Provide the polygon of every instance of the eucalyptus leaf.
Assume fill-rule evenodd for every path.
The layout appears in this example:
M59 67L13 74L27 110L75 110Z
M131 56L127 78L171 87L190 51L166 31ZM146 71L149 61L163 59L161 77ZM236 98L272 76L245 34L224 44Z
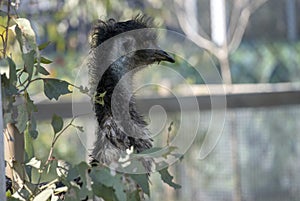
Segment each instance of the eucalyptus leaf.
M18 94L18 90L15 86L11 84L9 79L7 77L5 73L1 75L1 80L2 86L4 93L5 97L3 98L10 98L14 95L17 95Z
M55 134L62 130L63 126L63 121L62 117L58 116L55 114L52 116L51 126L52 124L53 129Z
M44 85L44 92L45 94L50 100L54 98L54 99L58 100L58 98L62 95L66 94L71 93L71 92L68 87L69 87L69 83L65 81L51 78L45 78L43 79Z
M33 167L37 169L40 169L41 165L41 161L39 160L34 157L27 163L25 164L32 167Z
M146 174L133 174L129 176L142 188L143 192L149 196L150 196L149 181L148 175Z
M112 187L114 184L114 178L111 174L109 170L105 168L93 168L91 172L90 171L90 176L92 179L92 181L97 183L105 185L107 187Z
M91 186L94 194L97 196L102 198L106 201L117 201L117 197L116 196L113 188L111 187L107 187L101 184L97 183L93 183Z
M42 66L40 66L37 71L39 71L37 72L43 75L47 75L46 76L50 74L47 70L45 70L47 69Z
M36 139L38 135L38 131L37 130L35 117L32 115L30 120L28 124L28 129L30 136L34 139Z
M134 191L127 194L127 201L141 201L140 194L141 193L137 190Z
M36 42L36 38L35 33L31 26L31 24L29 20L25 18L16 18L18 19L14 19L14 20L17 24L25 40L23 41L26 42L22 45L29 48L36 49L37 45Z
M24 43L23 45L23 39L21 30L18 25L16 26L15 27L15 31L17 40L20 46L21 52L23 53L24 52L23 47Z
M24 132L25 148L25 162L29 162L34 156L34 155L33 138L31 137L29 124L28 122L27 127ZM26 166L25 169L30 181L31 181L32 170L32 166Z
M165 168L159 171L159 172L161 176L161 179L167 184L171 187L175 188L173 189L178 189L182 187L180 185L173 182L172 179L173 181L173 176L169 173L167 168Z
M124 185L121 181L121 178L120 180L116 180L113 187L114 187L116 197L117 197L119 201L126 201L126 196L127 198L125 191Z
M24 62L25 72L27 72L29 76L28 80L31 80L33 73L34 62L35 58L34 59L35 52L36 51L32 50L30 52L22 54L22 55Z
M48 64L52 63L52 61L44 57L41 57L40 60L40 62L44 64Z
M47 201L53 193L53 189L49 188L48 188L44 190L36 196L33 200L34 201Z
M40 51L46 48L46 47L52 42L48 41L44 43L43 43L38 46L38 48Z
M27 91L24 92L24 96L26 103L25 101L26 108L28 113L31 114L33 112L37 112L37 108L33 101L31 100L29 94L28 95Z
M24 132L24 131L26 128L28 120L28 113L26 107L25 108L23 104L17 106L18 115L16 121L17 119L17 127L20 133Z
M17 81L16 65L15 64L13 60L9 57L7 57L7 59L9 66L9 80L11 85L15 85Z

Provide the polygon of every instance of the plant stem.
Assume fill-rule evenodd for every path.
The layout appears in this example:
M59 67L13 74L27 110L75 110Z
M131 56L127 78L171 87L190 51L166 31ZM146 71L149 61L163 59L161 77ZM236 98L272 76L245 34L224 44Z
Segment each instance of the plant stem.
M7 48L8 38L8 32L10 21L10 12L11 0L8 0L7 9L7 18L8 16L7 23L5 29L5 42L3 44L3 56L5 59L6 55Z
M50 161L51 161L52 156L54 148L55 145L59 137L71 126L73 126L73 124L74 120L78 117L76 116L74 117L73 117L71 121L56 135L54 135L51 145L51 147L49 153L48 158L45 164L46 166L49 162Z

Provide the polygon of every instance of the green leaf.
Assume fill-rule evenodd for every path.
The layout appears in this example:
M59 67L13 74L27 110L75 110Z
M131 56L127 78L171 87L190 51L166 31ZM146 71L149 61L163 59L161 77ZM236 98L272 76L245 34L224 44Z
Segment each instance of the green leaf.
M58 116L55 114L52 116L51 126L52 124L53 129L55 134L62 130L63 126L63 121L62 117Z
M51 78L45 78L43 79L44 83L44 92L45 94L50 100L54 98L54 99L58 100L59 96L70 93L72 92L67 88L69 87L69 83L65 81Z
M174 177L169 174L171 173L169 173L167 168L165 168L159 171L159 172L161 176L161 179L170 186L174 188L174 189L178 189L182 187L180 185L173 182L172 183L173 178Z
M52 63L52 61L44 57L41 57L40 60L40 62L44 64L48 64Z
M40 66L38 69L38 73L45 75L49 75L50 74L44 67Z
M52 62L52 61L46 58L41 56L40 59L40 63L47 64L53 63ZM38 61L39 60L35 59L34 63L37 63Z
M35 58L34 60L35 51L33 50L30 51L30 52L23 54L22 55L24 62L25 72L27 72L29 76L28 80L31 80L33 73L34 62Z
M8 62L9 66L9 80L11 85L15 85L17 81L16 65L15 64L13 60L9 57L7 57Z
M102 93L96 93L94 97L94 102L103 106L104 106L104 99L106 92L106 91Z
M28 120L28 113L25 106L22 104L17 106L18 115L16 121L17 119L17 128L18 128L20 133L24 132L24 131L26 128Z
M135 191L128 193L127 194L127 201L141 201L140 194L139 190L135 190Z
M164 148L160 147L153 147L149 149L147 149L139 153L140 154L149 154L157 152L162 150Z
M25 101L26 108L28 113L31 114L33 112L37 112L37 108L33 101L31 100L29 95L27 91L25 91L24 96L26 103Z
M91 187L92 187L93 193L97 196L102 198L106 201L116 201L117 199L114 191L112 187L107 187L101 184L97 183L93 183Z
M32 114L31 119L28 124L28 128L30 136L34 139L36 139L38 135L38 132L36 126L36 121L33 115Z
M47 201L53 193L53 189L49 188L46 189L37 195L33 200L34 201Z
M121 180L121 179L119 180L115 180L113 187L115 191L115 194L119 201L126 201L126 195L124 185Z
M20 46L21 51L23 54L23 43L22 34L21 30L18 25L16 26L15 27L15 31L17 40Z
M4 89L3 91L5 95L6 96L2 98L10 98L14 95L17 95L18 94L18 90L15 86L11 84L9 79L7 77L5 73L1 75L2 89Z
M104 185L108 187L112 187L114 183L114 178L111 174L109 170L106 168L93 168L91 172L90 173L90 177L91 177L93 182L99 183Z
M44 43L43 43L38 46L38 48L40 51L46 48L51 42L49 41Z
M32 139L29 129L30 131L29 124L28 122L26 130L24 132L25 148L25 162L29 162L29 159L32 159L34 156L33 137ZM25 169L30 181L31 181L32 177L31 179L32 167L30 166L25 166Z
M146 174L131 174L130 177L142 188L143 192L149 196L150 196L150 192L149 185L148 175Z
M78 168L78 171L82 181L85 182L86 180L86 174L89 167L89 166L86 162L82 162L80 163L75 167Z

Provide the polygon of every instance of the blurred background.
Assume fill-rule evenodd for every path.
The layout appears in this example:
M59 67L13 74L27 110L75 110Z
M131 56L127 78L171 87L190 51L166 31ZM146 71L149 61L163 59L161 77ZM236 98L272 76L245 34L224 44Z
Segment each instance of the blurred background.
M176 58L176 63L169 66L181 74L192 88L199 102L201 120L196 138L182 160L172 166L171 171L182 188L176 191L161 183L158 175L152 175L151 200L243 201L300 200L300 139L299 135L300 125L300 84L300 44L299 40L300 26L299 16L300 0L168 0L164 1L156 0L91 0L87 1L73 0L55 0L49 1L21 0L17 11L19 16L30 20L37 36L38 43L51 41L50 46L43 50L43 54L54 62L45 67L51 72L51 76L67 80L72 83L76 78L78 70L89 52L88 37L93 22L97 19L107 19L128 20L140 13L144 13L155 18L155 22L159 27L175 31L184 35L204 50L200 52L182 52L184 59ZM227 103L226 119L220 140L213 151L204 159L199 160L199 152L209 126L215 126L211 121L211 108L209 97L219 95L213 91L208 94L204 84L221 84L219 83L205 83L192 66L212 67L216 66L223 78L225 85L221 86L226 91ZM57 103L46 101L39 85L32 89L35 103L39 103L38 122L39 137L35 142L36 153L39 158L46 158L50 147L49 134L51 118L53 111L67 119L72 117L71 97L67 97ZM177 134L176 129L180 124L180 108L173 105L175 97L169 92L157 87L153 87L140 94L149 101L141 109L148 115L147 109L163 101L168 108L167 112L168 116L167 124L160 137L165 139L169 122L174 121L173 135ZM54 155L58 158L67 160L75 164L87 158L88 153L75 130L71 130L58 141ZM177 86L173 86L167 75L162 75L154 69L149 77L149 71L138 74L137 83L146 78L175 90L181 91L183 96L190 96ZM182 125L188 133L193 124ZM192 118L195 112L191 111L187 115ZM84 119L80 119L78 123L86 123Z

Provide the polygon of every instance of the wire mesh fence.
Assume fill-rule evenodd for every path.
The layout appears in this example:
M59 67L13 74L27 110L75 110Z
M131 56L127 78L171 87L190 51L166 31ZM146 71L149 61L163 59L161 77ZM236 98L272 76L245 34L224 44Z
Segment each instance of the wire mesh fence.
M182 185L182 189L176 192L165 186L158 184L153 185L155 195L152 195L152 200L159 200L167 198L174 200L224 201L235 200L251 201L286 200L299 200L300 196L300 173L299 175L300 140L298 132L300 128L299 115L300 117L300 110L298 105L292 106L282 106L262 108L254 108L232 109L227 110L227 117L223 133L217 145L207 158L199 161L199 151L209 124L211 117L209 110L201 112L201 118L200 129L196 139L192 146L185 155L183 161L178 165L172 167L173 172L176 173L176 180ZM194 125L186 125L186 132L189 132L188 128Z

